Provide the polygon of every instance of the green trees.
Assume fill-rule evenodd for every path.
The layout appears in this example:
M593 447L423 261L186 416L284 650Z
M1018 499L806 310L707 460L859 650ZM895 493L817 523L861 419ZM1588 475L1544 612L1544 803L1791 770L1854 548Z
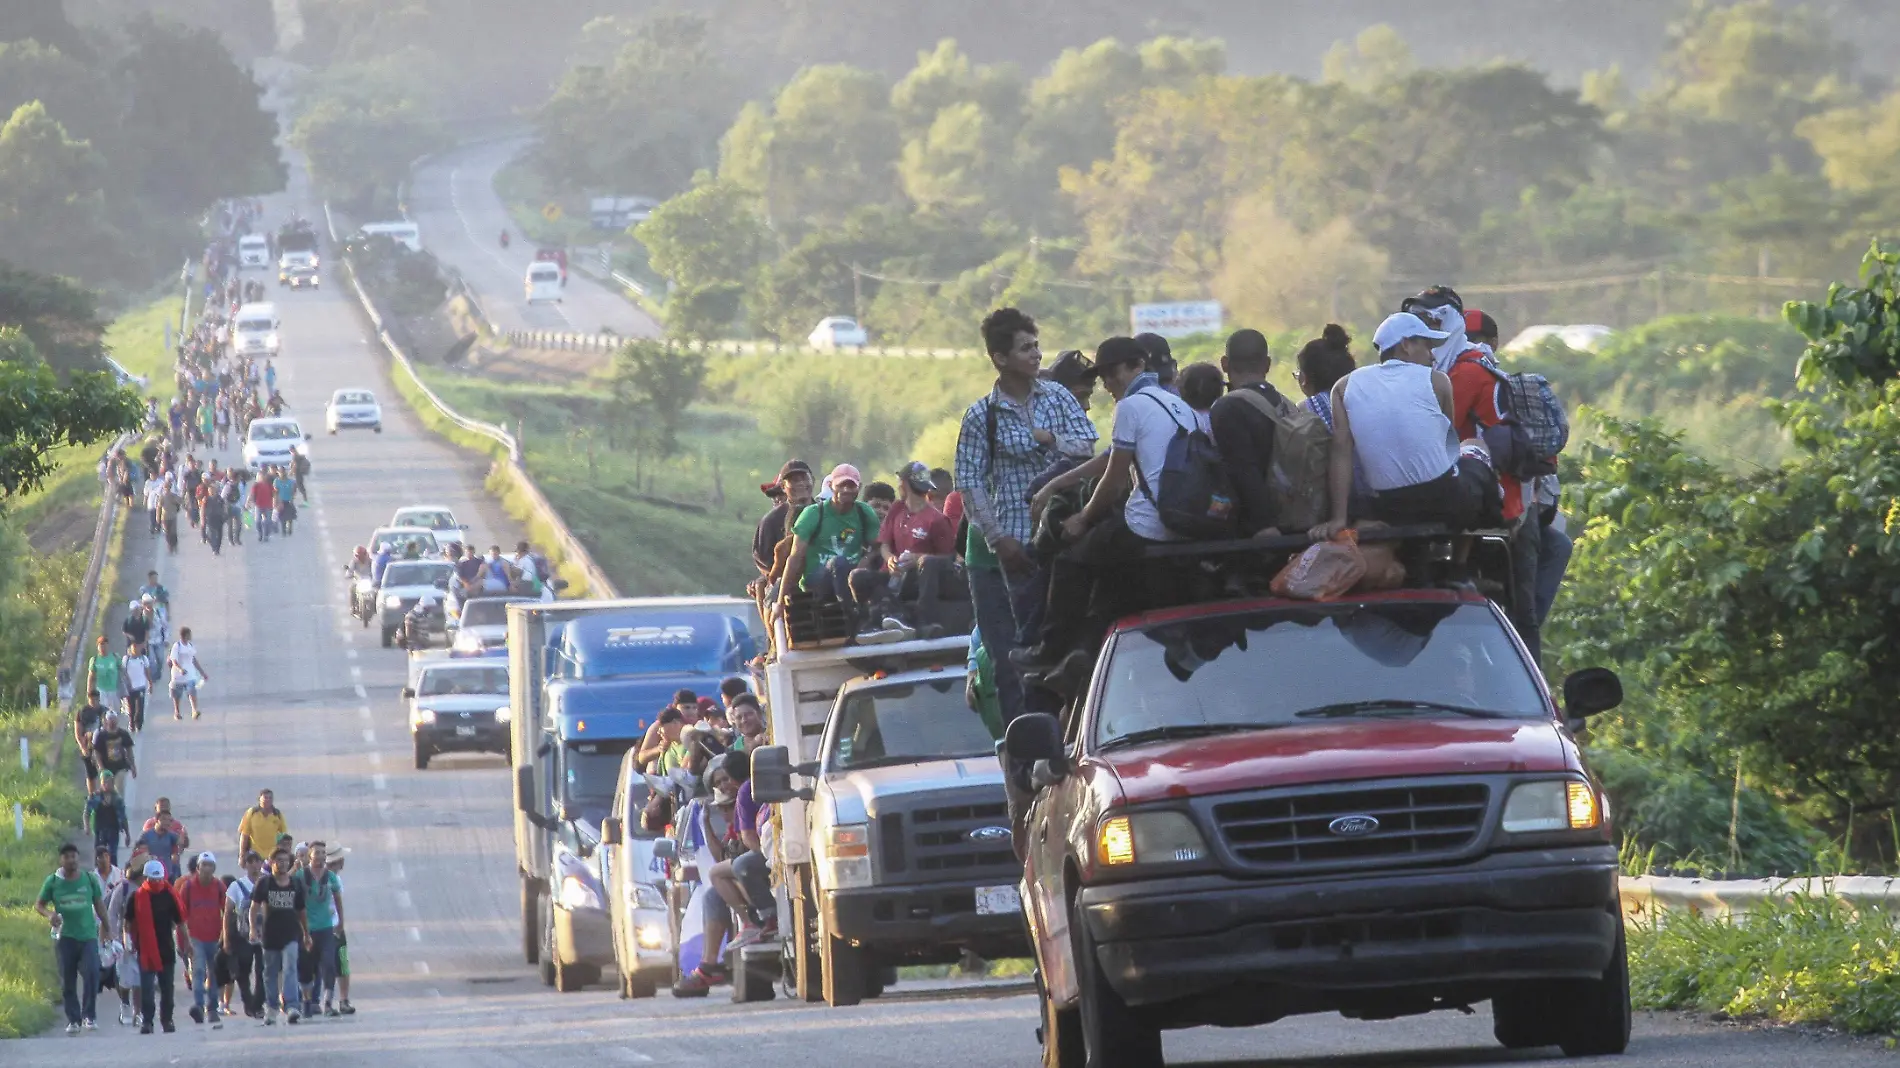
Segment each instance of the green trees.
M635 232L648 251L652 268L670 280L674 288L668 299L668 328L677 336L710 338L721 334L741 316L741 300L758 267L772 252L772 240L764 225L757 198L729 181L708 179L690 191L661 205Z
M49 273L76 274L109 258L113 236L106 217L103 185L104 159L87 143L73 141L37 100L19 107L0 129L0 247L11 260Z
M288 173L276 147L277 120L261 106L262 91L248 71L238 66L214 32L143 18L128 27L131 49L117 67L129 105L123 126L136 157L142 196L161 210L180 213L198 210L219 197L262 194L282 189Z
M304 111L291 129L288 140L309 158L312 178L325 193L355 211L370 211L392 207L396 188L406 179L411 161L452 143L438 121L413 99L371 103L326 96Z
M614 356L610 378L616 422L626 429L635 448L666 456L674 454L686 409L698 398L708 371L703 355L660 342L634 341L621 348Z

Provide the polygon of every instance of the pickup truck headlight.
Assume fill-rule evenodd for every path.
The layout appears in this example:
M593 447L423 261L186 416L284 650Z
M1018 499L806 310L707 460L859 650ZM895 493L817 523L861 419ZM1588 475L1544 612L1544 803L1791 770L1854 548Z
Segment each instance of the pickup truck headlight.
M401 600L400 596L394 595L387 595L383 600L383 606L386 608L399 608L401 604Z
M601 902L598 894L593 887L577 876L569 875L563 879L560 897L562 907L569 910L588 908L596 909L601 907Z
M483 644L481 638L475 633L467 631L458 631L457 635L453 644L453 650L461 652L479 653L483 650Z
M846 824L828 827L824 856L827 878L823 881L830 889L845 889L871 886L873 882L869 851L870 833L868 824Z
M432 709L425 708L416 710L415 719L418 724L427 725L433 725L436 721L436 712Z
M1601 806L1595 790L1590 784L1575 780L1554 780L1520 784L1513 789L1506 802L1501 819L1502 829L1508 833L1527 833L1594 829L1600 825L1602 817Z
M659 889L652 885L644 883L636 883L632 885L631 902L635 909L645 909L662 910L666 908L665 898Z
M1116 867L1137 863L1146 864L1196 863L1208 860L1209 852L1203 837L1190 818L1183 813L1170 811L1114 815L1102 821L1097 832L1097 859L1103 866Z
M494 716L494 720L499 725L511 723L512 714L510 706L499 706L495 709Z

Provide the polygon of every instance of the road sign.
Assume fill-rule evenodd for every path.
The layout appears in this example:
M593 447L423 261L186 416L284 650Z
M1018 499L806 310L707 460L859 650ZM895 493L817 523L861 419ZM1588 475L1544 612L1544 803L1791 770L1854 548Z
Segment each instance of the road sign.
M552 222L558 221L563 217L564 211L560 204L554 202L550 202L543 207L541 213L546 220Z
M1203 301L1136 304L1131 307L1131 322L1133 334L1152 333L1168 338L1182 338L1200 334L1218 334L1223 327L1223 307L1219 301Z

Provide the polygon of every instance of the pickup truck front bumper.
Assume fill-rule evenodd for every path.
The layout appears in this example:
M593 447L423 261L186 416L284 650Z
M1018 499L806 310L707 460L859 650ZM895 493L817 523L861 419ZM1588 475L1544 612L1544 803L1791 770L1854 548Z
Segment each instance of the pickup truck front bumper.
M1369 872L1270 881L1215 874L1141 880L1087 887L1080 893L1081 910L1104 976L1130 1005L1153 1005L1241 987L1317 992L1468 989L1515 980L1599 977L1611 961L1619 926L1617 853L1612 845L1497 853L1454 868Z
M981 915L976 911L975 890L972 884L943 883L826 891L823 895L824 930L835 937L893 952L929 952L933 950L967 948L983 958L1029 956L1025 925L1020 912Z
M559 960L565 965L582 964L605 968L616 964L612 940L611 921L606 910L598 907L573 909L556 906L553 911L555 947Z

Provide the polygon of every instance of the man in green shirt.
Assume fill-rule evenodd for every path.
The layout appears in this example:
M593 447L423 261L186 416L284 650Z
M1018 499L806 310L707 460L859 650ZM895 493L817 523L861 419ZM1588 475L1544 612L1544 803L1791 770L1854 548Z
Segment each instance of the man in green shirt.
M122 666L120 658L109 651L108 640L103 634L96 639L97 654L89 659L87 670L87 689L97 690L108 708L117 708L120 699Z
M56 949L68 1034L78 1034L82 1027L93 1031L99 976L99 947L104 895L99 880L90 872L81 869L79 847L68 842L60 848L60 867L44 880L34 909L51 923L57 934Z
M801 574L803 586L818 602L837 600L851 606L854 602L848 577L880 532L876 512L857 498L862 479L854 466L840 463L825 480L832 493L830 501L819 501L807 507L793 523L794 542L788 558L786 575Z

